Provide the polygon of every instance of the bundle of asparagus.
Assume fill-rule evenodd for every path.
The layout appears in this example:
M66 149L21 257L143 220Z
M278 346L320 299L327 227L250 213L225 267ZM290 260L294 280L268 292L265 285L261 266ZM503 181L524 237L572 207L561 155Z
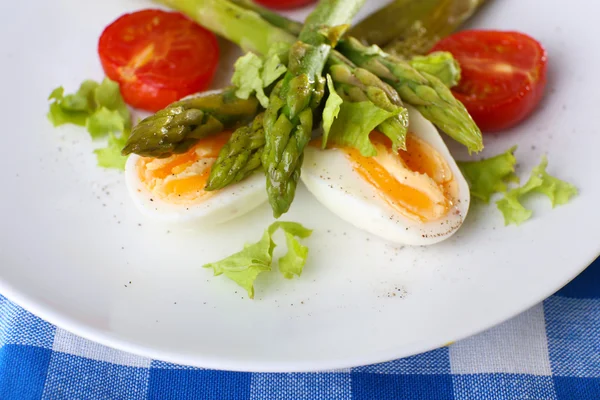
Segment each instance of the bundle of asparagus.
M479 151L482 147L481 133L460 102L453 97L448 87L456 83L461 73L456 63L449 54L434 54L409 61L405 61L387 54L377 47L367 47L355 39L343 36L353 17L365 1L321 0L303 25L260 7L248 0L158 0L166 5L184 13L205 27L264 58L256 63L240 62L239 66L252 65L274 66L269 80L251 82L265 108L264 112L249 90L227 89L209 98L187 99L172 105L135 126L123 152L156 157L163 157L186 151L201 138L228 129L237 129L223 149L212 169L206 190L216 190L243 179L262 167L266 174L268 194L275 218L287 212L294 197L303 159L303 152L311 137L313 129L321 119L321 111L326 91L326 75L332 79L328 97L337 96L344 102L368 103L388 112L387 118L379 123L378 129L390 138L395 147L403 148L408 124L406 110L402 107L403 101L418 108L423 115L456 140L467 146L470 151Z

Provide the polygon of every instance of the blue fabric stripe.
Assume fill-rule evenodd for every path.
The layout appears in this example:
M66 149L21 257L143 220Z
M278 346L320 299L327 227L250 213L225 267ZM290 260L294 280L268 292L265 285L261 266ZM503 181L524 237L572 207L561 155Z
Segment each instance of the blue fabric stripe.
M452 376L448 374L428 375L403 375L354 372L352 372L351 376L352 384L352 400L394 400L398 399L407 400L454 400Z
M49 362L52 354L51 350L39 347L23 345L5 345L0 350L0 399L5 400L17 400L40 399L42 395L47 375Z
M557 395L559 400L573 400L600 399L600 380L593 378L560 377L554 377L553 379Z
M575 298L600 298L600 257L570 283L562 289L555 293L560 296Z
M156 400L193 400L197 399L206 400L245 400L250 398L250 392L251 374L197 369L192 370L182 369L158 369L150 368L147 399Z

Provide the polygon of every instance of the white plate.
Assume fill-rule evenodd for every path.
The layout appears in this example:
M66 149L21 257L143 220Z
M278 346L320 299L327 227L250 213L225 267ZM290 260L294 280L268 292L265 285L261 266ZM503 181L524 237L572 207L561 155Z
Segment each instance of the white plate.
M40 1L1 3L0 14L6 16L0 28L3 135L0 177L3 187L0 203L0 292L38 315L77 334L119 349L173 362L220 369L263 371L305 371L347 367L393 359L429 350L489 328L536 304L572 279L599 254L600 198L600 136L596 120L600 101L600 53L593 49L592 40L600 35L596 3L573 0L566 9L562 2L506 0L492 2L473 24L479 27L522 30L543 41L550 55L549 91L538 113L517 128L496 138L486 137L488 156L519 143L518 157L523 177L545 152L549 154L550 172L577 185L582 193L568 205L551 210L544 198L530 201L536 216L521 227L506 227L494 206L473 208L464 227L451 240L429 248L398 248L365 234L333 216L301 189L288 218L314 228L308 265L301 279L286 281L273 272L258 279L256 300L250 302L239 288L222 277L214 278L201 265L235 251L246 241L257 239L271 219L268 205L244 218L208 232L186 232L145 221L127 196L122 174L97 168L88 135L77 127L52 128L45 118L47 107L46 96L59 84L73 91L84 78L103 78L95 49L101 29L125 11L155 6L146 0L89 2L70 0ZM221 81L230 73L234 51L224 57ZM374 9L384 1L369 1L367 9Z

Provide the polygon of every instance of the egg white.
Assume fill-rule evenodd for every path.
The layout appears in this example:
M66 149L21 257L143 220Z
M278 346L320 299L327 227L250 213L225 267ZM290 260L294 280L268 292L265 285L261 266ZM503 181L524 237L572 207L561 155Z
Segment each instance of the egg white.
M148 218L161 222L189 225L199 224L204 225L216 225L238 217L251 211L267 201L265 178L262 173L255 173L243 181L215 192L211 196L195 201L191 201L187 204L175 204L162 199L150 191L140 179L136 165L140 157L136 155L131 155L126 163L125 174L126 183L129 194L139 211Z
M431 245L442 241L452 236L461 226L468 212L470 200L470 192L466 181L444 142L434 125L426 119L414 108L407 106L409 111L410 131L433 147L445 159L453 174L458 186L458 199L445 217L435 221L419 222L404 216L390 206L380 195L376 189L353 170L352 163L342 150L332 149L324 150L311 146L307 147L302 172L302 181L312 194L326 207L335 214L356 227L394 243L409 245Z

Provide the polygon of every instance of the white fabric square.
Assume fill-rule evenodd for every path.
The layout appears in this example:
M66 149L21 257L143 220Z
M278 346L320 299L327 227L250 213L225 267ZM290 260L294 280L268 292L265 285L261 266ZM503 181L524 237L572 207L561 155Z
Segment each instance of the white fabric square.
M63 329L57 328L53 344L52 350L100 361L127 366L136 367L149 368L152 360L151 359L139 356L113 349L77 336Z
M505 373L528 374L543 376L550 376L551 372L543 306L540 304L512 319L483 333L456 343L449 347L451 371L454 374L493 373Z

